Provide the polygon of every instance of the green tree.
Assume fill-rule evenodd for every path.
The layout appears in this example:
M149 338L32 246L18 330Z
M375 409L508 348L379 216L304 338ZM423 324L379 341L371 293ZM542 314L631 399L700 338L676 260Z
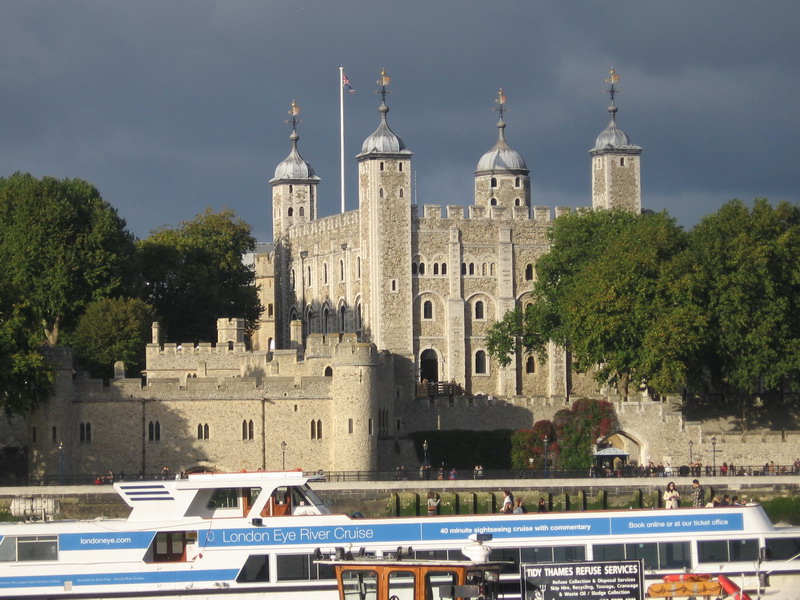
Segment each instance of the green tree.
M116 361L122 361L134 372L140 371L144 363L144 349L149 337L151 324L155 318L155 310L141 299L120 298L103 298L90 304L80 318L74 331L66 336L68 344L72 347L80 365L85 368L95 377L111 377L113 373L113 366Z
M686 244L686 235L666 213L634 214L623 210L574 212L557 218L549 233L550 251L536 263L537 279L531 295L531 303L508 314L491 328L488 340L489 351L506 365L510 360L510 355L521 347L538 353L545 360L547 343L551 341L569 349L574 367L578 372L592 372L598 382L615 384L626 397L630 380L666 387L685 377L684 355L698 342L700 316L689 323L682 321L687 312L669 296L672 284L665 275Z
M166 339L181 342L216 341L216 319L225 317L246 319L249 328L253 327L261 312L252 268L242 263L242 255L254 249L255 243L250 227L229 209L218 212L208 209L193 220L184 222L174 229L161 228L139 243L139 258L145 286L142 297L154 307L160 318Z
M54 372L41 348L43 337L35 316L31 308L20 299L20 294L16 293L8 285L0 283L0 408L7 416L27 414L47 401L52 393L54 384Z
M580 399L572 403L571 409L565 409L557 412L553 419L558 444L559 464L563 469L588 469L592 464L593 460L591 449L598 439L604 438L617 429L616 417L613 407L609 402L602 400Z
M3 265L1 277L22 293L43 327L48 344L57 345L60 330L71 328L90 301L112 294L120 288L128 271L128 262L134 253L133 237L125 228L125 223L92 185L80 179L58 179L47 177L39 180L28 174L17 173L7 178L0 178L0 261Z
M751 394L762 388L781 389L783 378L800 376L800 224L800 207L783 202L774 207L765 199L757 199L750 210L742 201L733 200L702 220L691 233L688 254L692 269L693 289L697 304L707 306L710 321L704 350L706 366L714 384L722 389L731 388Z

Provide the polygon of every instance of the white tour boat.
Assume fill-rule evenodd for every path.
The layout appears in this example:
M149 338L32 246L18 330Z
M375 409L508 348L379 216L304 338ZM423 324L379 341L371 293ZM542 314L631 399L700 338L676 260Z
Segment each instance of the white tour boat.
M128 518L0 524L0 597L73 598L210 598L229 593L238 598L306 599L335 597L336 581L333 567L314 560L322 553L334 554L338 549L377 558L411 547L414 559L463 560L463 541L473 534L493 534L490 560L508 562L499 590L507 597L519 596L519 564L643 560L646 578L655 581L670 573L721 573L746 589L755 590L758 573L769 574L772 598L800 598L800 527L774 527L760 506L664 510L621 510L555 513L501 514L365 519L332 514L309 485L315 478L299 472L252 472L221 474L194 474L179 480L116 482L114 487L132 509Z

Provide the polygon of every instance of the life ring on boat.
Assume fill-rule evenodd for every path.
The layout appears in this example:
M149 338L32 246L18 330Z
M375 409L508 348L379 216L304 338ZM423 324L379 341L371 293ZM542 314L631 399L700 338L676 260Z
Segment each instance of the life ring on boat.
M727 577L723 575L719 575L718 580L725 592L733 596L733 600L751 600L749 595L741 591L741 588Z

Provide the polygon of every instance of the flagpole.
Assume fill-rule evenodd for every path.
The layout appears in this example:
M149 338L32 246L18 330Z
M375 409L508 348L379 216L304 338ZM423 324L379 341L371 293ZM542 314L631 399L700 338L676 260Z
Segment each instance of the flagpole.
M344 100L344 75L343 66L339 66L340 116L340 186L341 208L341 213L345 213L345 183L344 160Z

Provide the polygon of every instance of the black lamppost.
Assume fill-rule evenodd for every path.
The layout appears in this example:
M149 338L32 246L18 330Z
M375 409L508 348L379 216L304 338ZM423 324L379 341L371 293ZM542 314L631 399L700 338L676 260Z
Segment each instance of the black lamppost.
M424 456L423 465L426 466L428 465L428 451L429 445L427 441L428 440L424 440L422 447L423 447Z
M64 453L63 442L60 442L58 447L59 459L59 485L64 485Z
M693 441L691 440L688 442L689 446L689 463L690 469L691 471L691 466L693 462Z
M546 434L543 439L544 447L544 475L547 479L548 475L548 452L549 438Z
M285 441L281 441L282 461L282 470L286 471L285 470L285 453L286 447L287 445Z
M710 442L711 440L712 448L712 460L713 476L716 476L716 444L717 440L715 436L712 436Z

